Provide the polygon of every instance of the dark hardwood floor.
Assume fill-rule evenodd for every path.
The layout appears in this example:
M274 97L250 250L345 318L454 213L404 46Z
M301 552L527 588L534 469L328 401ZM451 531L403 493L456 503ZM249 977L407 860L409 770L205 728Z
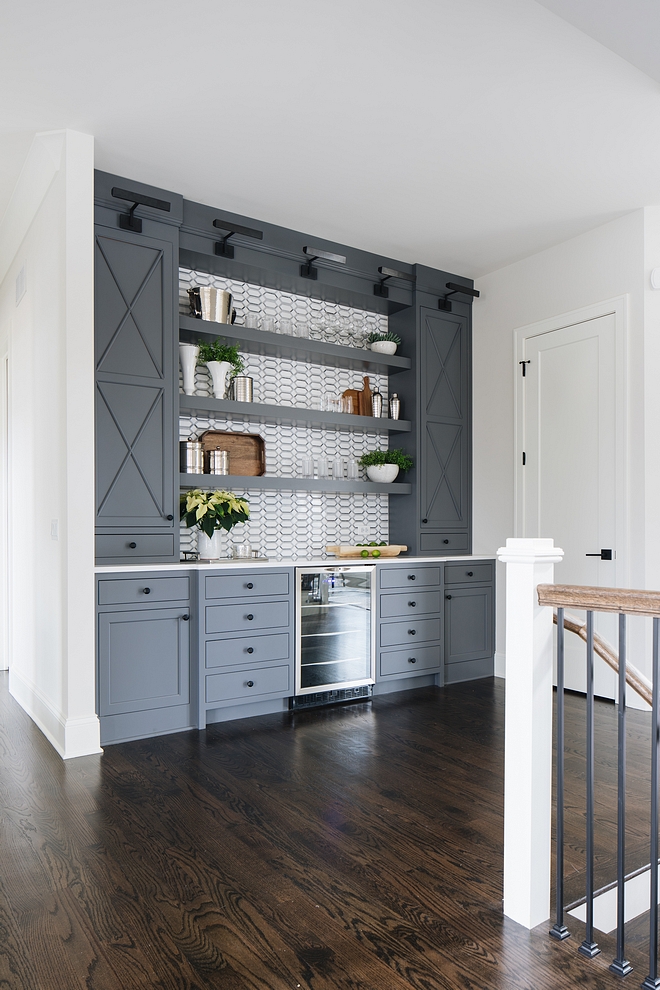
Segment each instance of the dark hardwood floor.
M530 933L502 917L503 681L487 681L397 695L339 708L258 718L106 749L104 755L63 762L8 694L5 675L0 675L0 989L5 990L128 990L132 988L262 990L349 988L353 990L486 990L558 990L580 986L598 990L621 985L606 969L614 954L614 937L600 939L604 954L591 962L576 954L584 930L571 919L572 938L558 945L547 937L547 924ZM614 819L612 750L614 706L599 703L599 869L608 870L614 848ZM583 823L580 699L568 700L570 785L568 822L571 851L566 869L577 876L582 869ZM631 785L646 788L649 717L631 712ZM637 969L627 980L637 986L646 974L644 936L632 933L630 957ZM648 798L630 798L639 814L635 850L645 834Z

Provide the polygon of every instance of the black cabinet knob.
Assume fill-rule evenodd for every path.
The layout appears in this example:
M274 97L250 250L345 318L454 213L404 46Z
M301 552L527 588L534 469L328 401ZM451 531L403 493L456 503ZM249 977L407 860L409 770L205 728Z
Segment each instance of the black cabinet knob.
M468 577L472 577L473 575L473 571L468 571L467 574Z
M253 654L255 648L249 647L245 651L249 654Z
M252 613L248 613L250 614L247 614L246 618L248 621L252 621L254 617Z
M185 621L189 621L190 617L189 614L186 614L182 616L182 619Z
M247 687L252 688L254 685L254 681L250 680L248 681L247 682Z
M416 635L416 630L414 629L409 629L408 632L408 634L413 636Z
M443 539L443 544L448 545L449 543L449 539Z
M167 514L165 518L166 518L167 521L173 521L174 517L173 514Z
M415 657L411 657L407 659L409 663L414 664L416 663L416 659Z
M447 600L451 600L452 596L451 595L447 595L445 596Z
M414 574L409 574L408 577L409 580L414 581L416 580L416 575Z
M128 544L129 548L134 549L137 547L137 543L135 542L131 542Z
M428 519L427 518L423 518L422 521L423 524L427 524L428 523Z
M416 601L409 601L408 604L409 607L416 607Z
M145 595L149 595L151 591L152 590L148 587L143 588L143 592Z
M248 582L245 587L250 590L254 587L252 582Z

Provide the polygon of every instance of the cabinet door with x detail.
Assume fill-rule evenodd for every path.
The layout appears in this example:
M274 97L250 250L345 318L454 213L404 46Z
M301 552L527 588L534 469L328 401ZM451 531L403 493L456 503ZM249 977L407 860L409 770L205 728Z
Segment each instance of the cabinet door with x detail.
M95 236L96 478L97 531L174 532L175 521L174 432L174 287L176 230L164 227L163 239L97 226Z
M421 441L424 456L420 458L420 508L422 534L466 530L469 524L470 476L470 438L469 434L470 412L469 340L467 320L461 315L445 314L421 307Z

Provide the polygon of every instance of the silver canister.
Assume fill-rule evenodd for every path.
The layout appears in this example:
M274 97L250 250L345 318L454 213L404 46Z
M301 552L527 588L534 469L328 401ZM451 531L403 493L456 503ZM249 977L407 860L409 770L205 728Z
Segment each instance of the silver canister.
M382 417L382 411L383 401L382 394L376 389L372 394L372 416L378 418Z
M233 397L235 401L248 402L253 402L253 379L249 376L238 375L232 380Z
M229 451L217 448L207 452L207 473L215 475L229 475Z
M204 474L204 462L203 447L201 443L192 438L187 441L180 441L180 472L187 474Z
M397 420L400 418L401 406L400 400L397 393L393 393L389 401L389 417L392 419Z

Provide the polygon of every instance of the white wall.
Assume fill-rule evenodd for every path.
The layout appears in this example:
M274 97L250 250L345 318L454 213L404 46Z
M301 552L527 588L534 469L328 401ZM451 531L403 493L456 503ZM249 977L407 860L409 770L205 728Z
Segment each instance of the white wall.
M9 356L9 477L8 481L9 641L10 690L64 758L100 751L98 718L95 713L94 611L93 330L93 137L63 130L36 136L0 230L0 356L6 346ZM25 268L27 292L16 302L16 277ZM57 539L50 531L57 525Z
M475 284L482 296L474 304L474 553L492 553L514 533L514 373L513 333L514 329L620 296L628 296L627 332L629 367L629 570L631 586L660 588L660 522L657 510L660 487L660 468L654 448L660 422L660 399L656 382L660 373L660 291L649 298L655 312L652 360L645 360L651 317L645 322L645 252L654 252L655 264L660 266L660 210L639 210L479 279ZM504 674L505 610L503 573L498 572L497 673ZM655 394L644 389L646 379Z

